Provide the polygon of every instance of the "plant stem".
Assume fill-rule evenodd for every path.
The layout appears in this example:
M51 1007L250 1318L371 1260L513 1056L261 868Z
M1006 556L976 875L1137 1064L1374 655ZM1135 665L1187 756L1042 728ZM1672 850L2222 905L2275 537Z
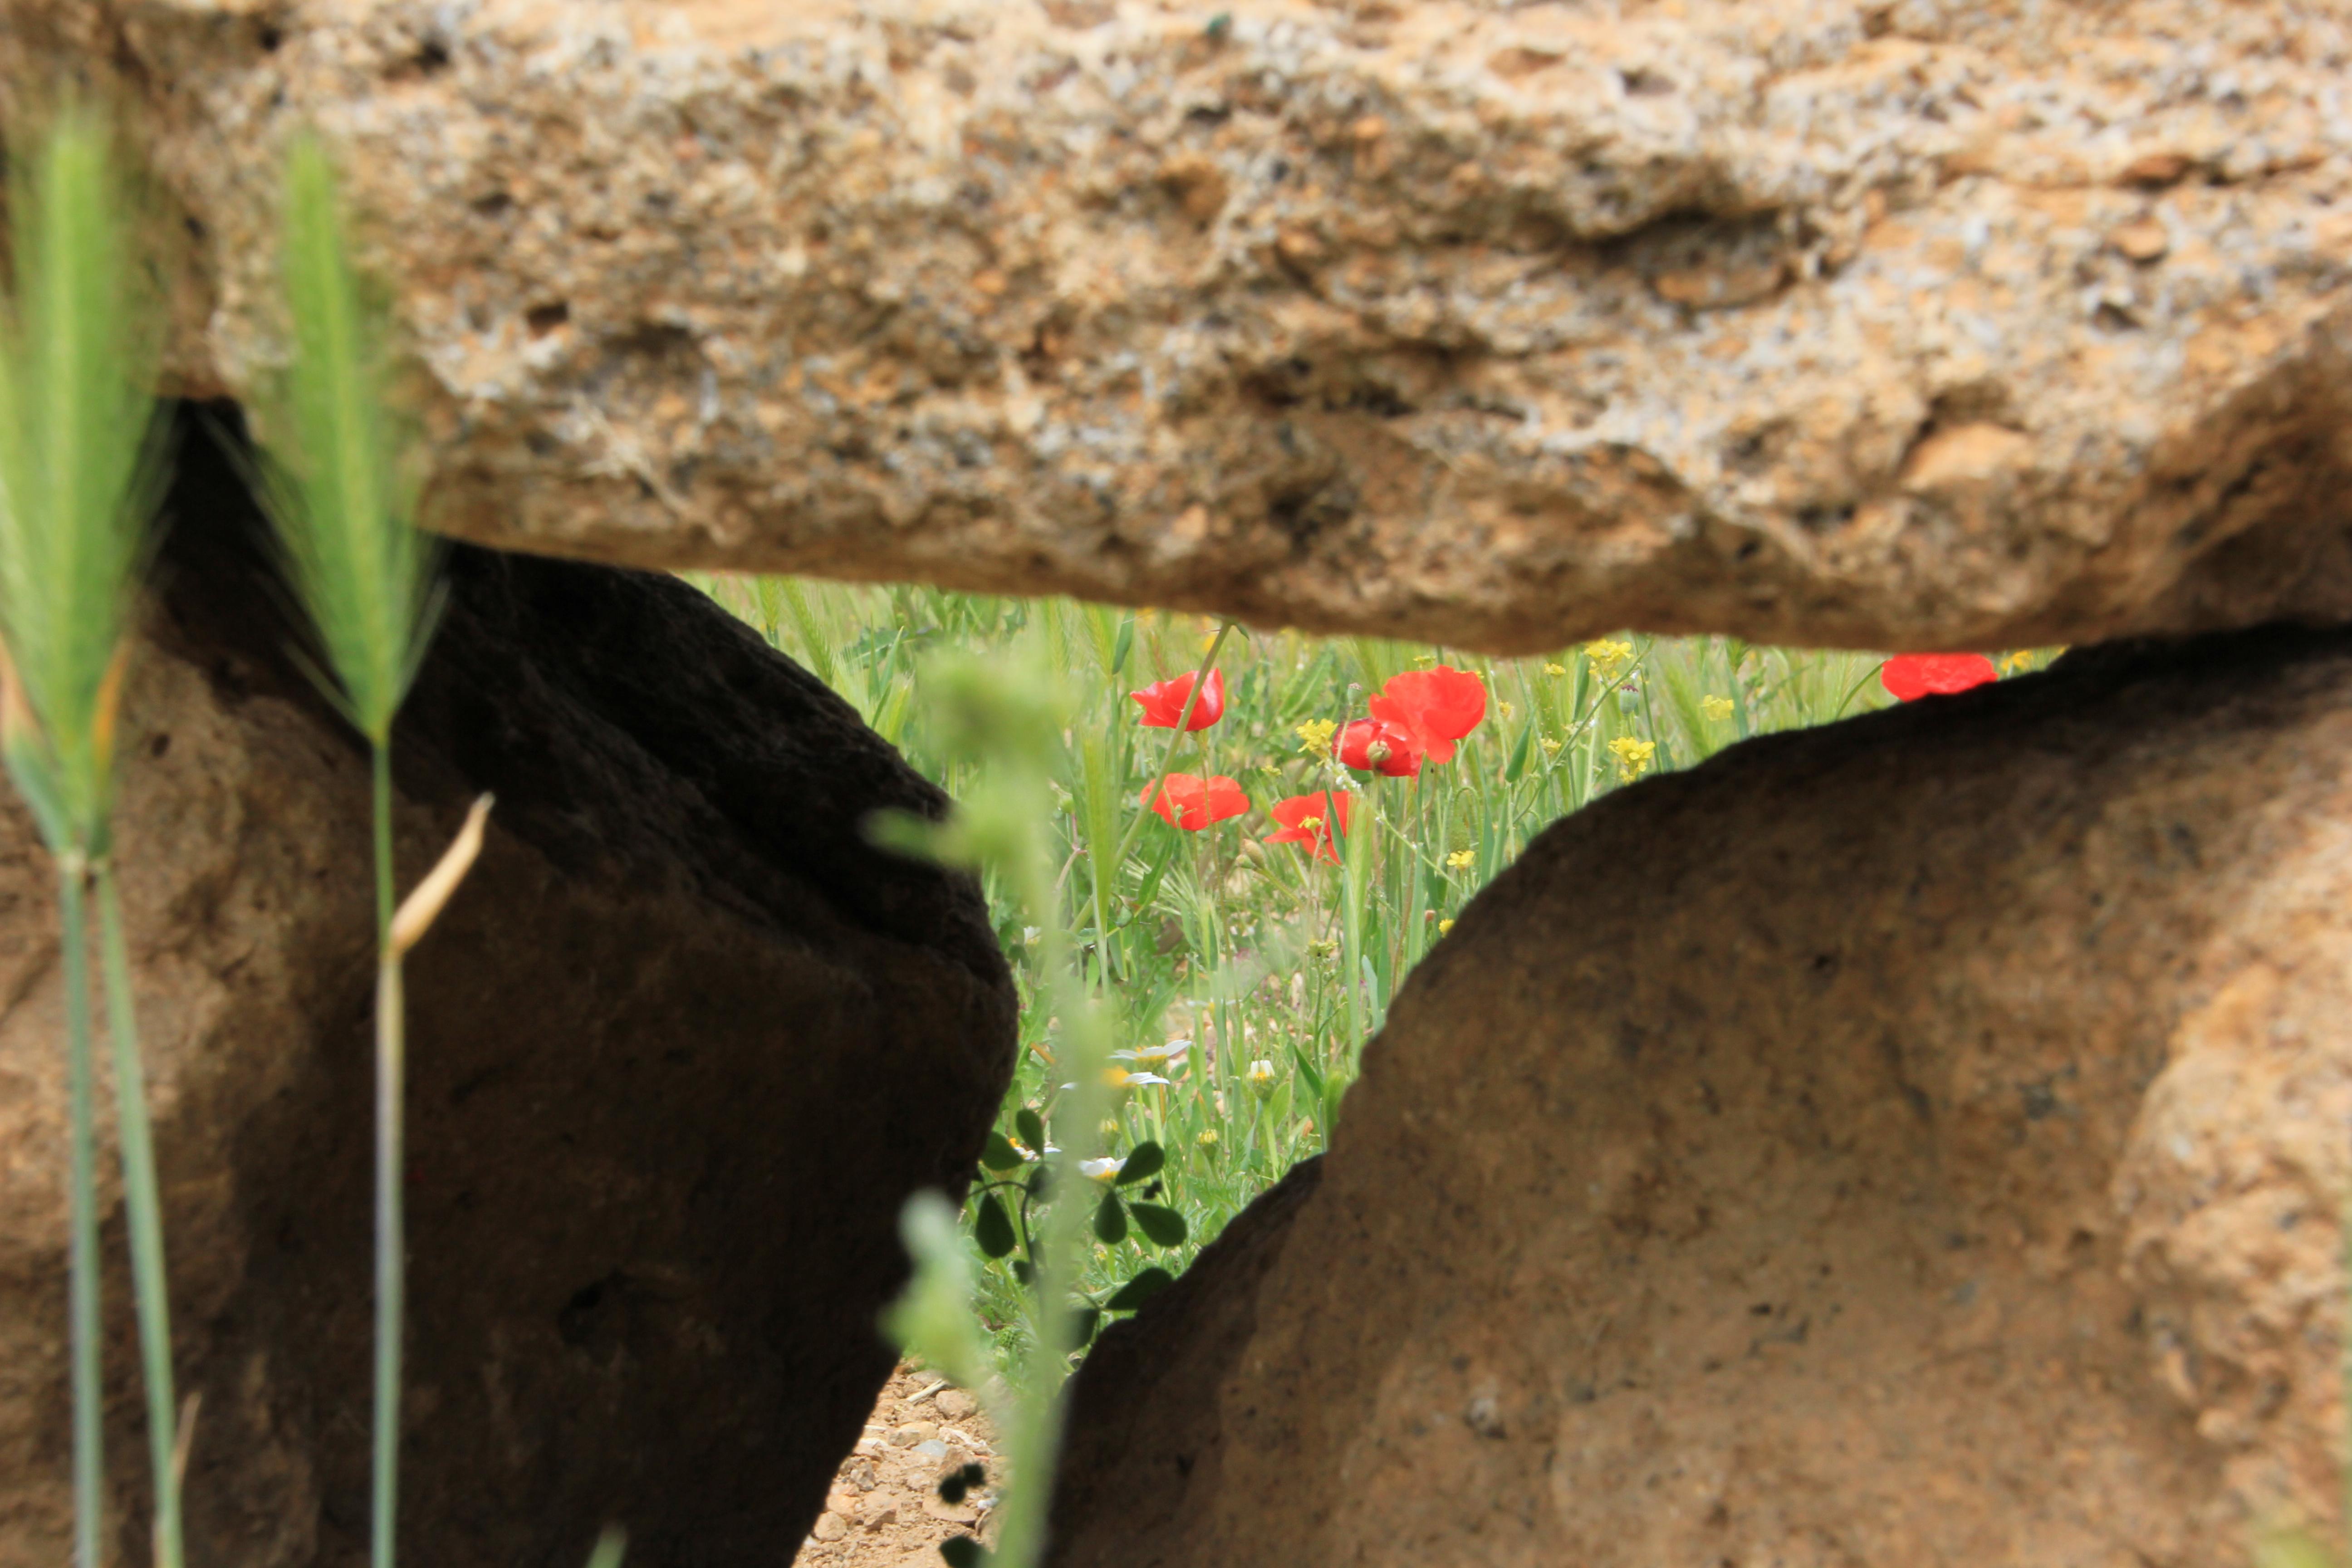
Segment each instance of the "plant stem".
M1170 741L1163 752L1151 794L1144 798L1148 801L1155 799L1169 775L1177 748L1187 732L1188 722L1201 696L1207 675L1214 667L1218 655L1235 623L1230 619L1222 622L1197 670ZM1114 868L1123 865L1141 829L1142 824L1151 814L1149 810L1134 816L1110 862Z
M1055 1188L1043 1215L1043 1247L1034 1247L1035 1328L1006 1453L1013 1482L1003 1501L992 1562L1003 1568L1030 1568L1043 1552L1064 1418L1070 1354L1076 1349L1077 1314L1069 1299L1082 1279L1085 1229L1092 1211L1090 1185L1078 1168L1097 1144L1108 1094L1101 1077L1108 1058L1102 1021L1088 987L1073 972L1069 939L1050 878L1050 861L1041 844L1032 841L1007 870L1016 896L1043 928L1044 966L1064 1028L1062 1069L1072 1072L1073 1089L1055 1111L1068 1145L1050 1172Z
M167 1269L159 1179L134 1014L130 967L117 883L110 860L100 860L95 871L107 1015L112 1042L120 1142L142 1356L155 1503L153 1550L159 1568L179 1568L184 1560L180 1484L175 1462L176 1411Z
M72 1458L75 1557L78 1568L102 1568L103 1471L102 1355L99 1264L92 1047L87 949L86 860L78 850L58 856L62 954L68 1042L68 1104L70 1162L69 1309L73 1439Z
M402 1183L404 1082L403 1012L400 962L391 946L390 929L394 905L392 847L392 785L388 743L380 742L373 747L373 847L379 942L379 971L376 1003L375 1286L376 1303L373 1441L371 1568L394 1568L400 1397L404 1286L404 1247Z

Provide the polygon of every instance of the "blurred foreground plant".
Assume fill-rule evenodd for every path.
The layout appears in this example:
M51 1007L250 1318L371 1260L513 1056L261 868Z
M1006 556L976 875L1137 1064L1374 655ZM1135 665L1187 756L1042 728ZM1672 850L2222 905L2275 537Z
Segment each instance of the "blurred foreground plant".
M1088 1175L1109 1101L1110 1025L1080 973L1057 887L1050 837L1055 800L1049 782L1069 699L1045 668L954 654L927 663L920 683L937 745L975 766L971 786L948 823L933 824L898 815L876 824L878 837L894 846L989 874L1037 931L1048 1013L1058 1024L1057 1071L1070 1075L1052 1123L1024 1124L1037 1167L1029 1192L1045 1199L1026 1250L1028 1352L1011 1388L993 1377L990 1345L975 1313L970 1273L951 1205L933 1192L908 1203L901 1224L916 1272L905 1294L886 1314L886 1326L906 1349L982 1397L1005 1440L1009 1476L996 1511L993 1548L964 1537L942 1549L950 1563L1031 1568L1043 1550L1072 1354L1086 1342L1095 1313L1079 1300L1090 1206L1068 1197L1093 1189Z
M288 163L282 263L293 354L267 423L269 458L257 477L283 547L284 566L309 614L318 643L318 684L367 741L371 754L375 907L379 958L376 1014L375 1305L371 1548L373 1568L394 1563L404 1270L404 1221L402 1201L405 1049L401 963L460 883L479 850L489 796L478 798L440 863L396 909L393 853L392 726L428 646L439 600L430 547L412 523L417 485L406 439L391 408L384 321L364 300L348 254L334 174L322 147L308 136L296 142Z
M76 1562L89 1568L102 1562L103 1437L92 1047L88 962L88 893L96 890L153 1479L155 1556L167 1568L182 1562L176 1418L160 1199L111 848L115 731L125 668L131 607L158 493L161 447L150 384L152 321L136 281L124 204L101 121L86 109L68 108L10 178L16 297L0 331L0 634L8 654L0 748L58 865L68 1057L70 1231L69 1257Z

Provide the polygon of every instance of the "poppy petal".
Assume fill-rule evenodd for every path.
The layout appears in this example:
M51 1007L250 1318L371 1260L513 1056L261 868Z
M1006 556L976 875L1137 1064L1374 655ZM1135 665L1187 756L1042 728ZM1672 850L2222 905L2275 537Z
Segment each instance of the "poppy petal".
M1897 656L1887 660L1879 674L1885 689L1899 700L1911 701L1928 695L1955 693L1998 679L1998 672L1990 658L1979 653L1938 653Z
M1193 688L1194 675L1188 673L1150 684L1129 694L1143 710L1141 723L1146 727L1176 728ZM1213 670L1202 684L1199 700L1192 705L1191 718L1184 727L1188 732L1203 730L1216 723L1223 714L1225 697L1223 671Z

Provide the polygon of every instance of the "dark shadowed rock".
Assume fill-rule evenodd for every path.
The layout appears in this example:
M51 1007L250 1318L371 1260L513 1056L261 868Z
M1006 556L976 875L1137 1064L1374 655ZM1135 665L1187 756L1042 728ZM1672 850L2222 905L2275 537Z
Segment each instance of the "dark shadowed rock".
M1228 1225L1176 1282L1129 1319L1108 1328L1089 1353L1073 1386L1070 1427L1055 1507L1063 1520L1121 1522L1118 1528L1151 1540L1175 1531L1174 1513L1197 1489L1213 1489L1222 1452L1220 1395L1244 1373L1242 1361L1253 1348L1258 1290L1290 1236L1293 1215L1316 1192L1323 1165L1320 1156L1301 1163Z
M2352 635L2264 633L2069 657L2049 674L1735 749L1699 769L1629 788L1554 827L1479 899L1400 994L1310 1194L1270 1197L1231 1259L1207 1256L1197 1289L1112 1337L1082 1382L1056 1559L1068 1568L1200 1565L1818 1563L2213 1565L2246 1563L2262 1522L2335 1515L2342 1449L2340 1203L2352 1159Z
M1011 1068L1013 996L975 886L868 847L860 818L880 805L936 815L944 802L841 701L685 584L660 576L455 550L448 612L398 737L399 847L405 882L431 863L476 791L499 795L481 862L409 966L411 1310L403 1556L450 1567L577 1563L606 1520L629 1527L635 1562L716 1565L788 1557L894 1359L872 1324L903 1270L894 1216L911 1189L961 1186ZM192 439L172 501L175 527L130 696L121 850L162 1150L184 1385L204 1394L189 1484L194 1561L266 1566L354 1560L367 1517L371 924L364 756L285 657L287 632L243 537L251 509L208 446ZM66 1551L61 1031L49 867L12 798L0 819L0 1564L56 1563ZM144 1504L124 1286L113 1281L117 1497L131 1561Z

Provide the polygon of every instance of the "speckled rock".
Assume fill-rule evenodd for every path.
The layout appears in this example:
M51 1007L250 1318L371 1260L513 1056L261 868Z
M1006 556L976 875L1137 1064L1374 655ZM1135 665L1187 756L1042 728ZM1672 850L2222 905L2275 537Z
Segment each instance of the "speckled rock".
M1622 625L1861 647L2011 646L2352 614L2347 327L2352 156L2341 8L2148 0L2030 7L1958 0L1706 0L1641 8L1476 0L5 0L0 83L110 76L132 101L172 226L177 374L195 390L248 392L279 353L267 309L273 153L294 125L317 122L343 151L420 367L437 456L434 525L476 542L644 564L779 569L1121 599L1518 651Z
M1107 1334L1078 1380L1055 1560L1066 1568L1761 1563L2218 1568L2248 1563L2260 1526L2336 1517L2344 1455L2342 1202L2352 1163L2352 635L2260 633L2069 657L2050 673L1730 750L1700 768L1623 789L1555 826L1480 896L1401 991L1314 1183L1268 1194L1181 1285Z
M398 734L399 860L413 881L479 789L499 796L481 860L408 966L410 1332L402 1500L404 1560L456 1568L583 1563L601 1523L625 1524L635 1561L698 1565L778 1562L819 1516L831 1476L896 1360L873 1323L906 1271L895 1219L911 1190L963 1182L1011 1072L1014 995L975 885L871 848L857 826L878 805L936 814L944 802L840 700L686 584L632 572L460 549L450 558L448 609ZM183 1391L203 1398L189 1459L190 1563L299 1568L363 1562L368 1503L372 913L365 755L286 655L289 634L245 542L252 509L202 435L185 428L163 581L128 689L119 847L161 1157ZM53 1568L69 1557L61 1003L51 870L12 791L0 795L0 1568ZM113 1563L144 1562L145 1469L118 1211L108 1226Z

